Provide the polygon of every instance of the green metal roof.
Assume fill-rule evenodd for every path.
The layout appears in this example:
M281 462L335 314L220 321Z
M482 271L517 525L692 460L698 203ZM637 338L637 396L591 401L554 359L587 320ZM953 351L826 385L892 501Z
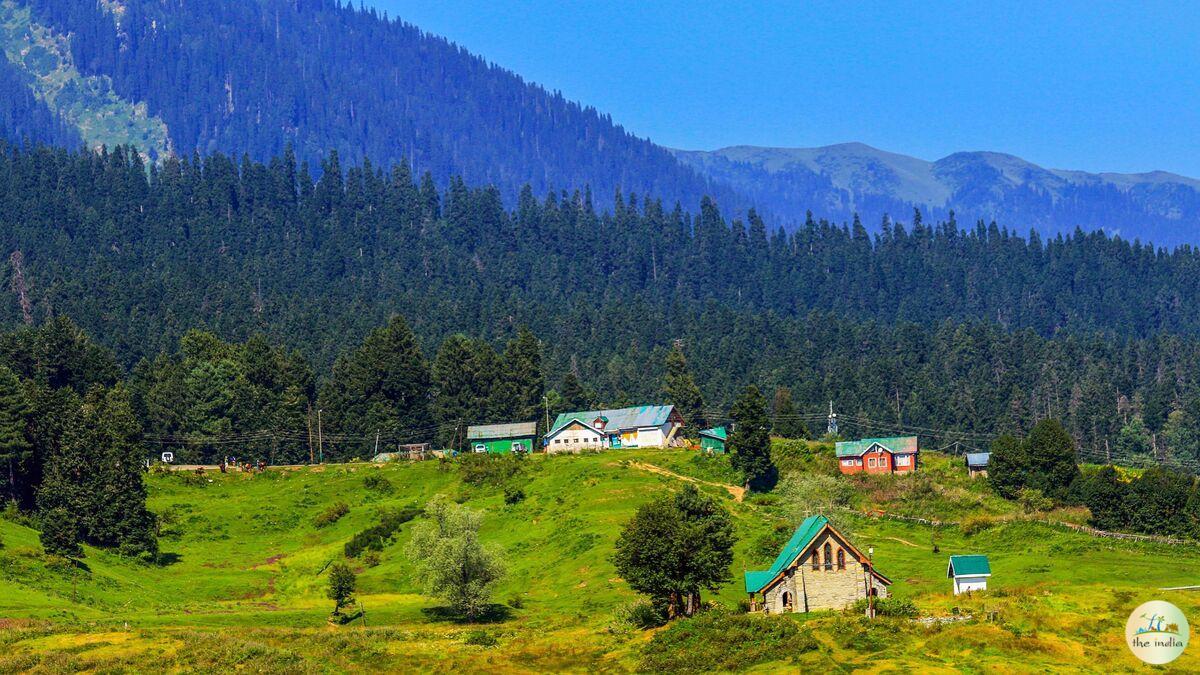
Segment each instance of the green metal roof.
M724 441L727 440L727 432L725 426L720 426L700 431L700 436L706 436Z
M747 593L755 593L761 591L763 587L791 564L807 547L821 530L829 521L822 515L814 515L805 519L797 529L777 557L769 570L765 571L745 571L745 584Z
M986 555L950 555L947 575L948 577L965 576L982 576L991 574L989 561Z
M467 440L498 439L532 437L536 436L536 422L513 423L468 426Z
M901 437L867 438L855 441L844 441L836 443L835 449L837 457L857 457L862 455L875 444L881 445L894 454L915 454L918 450L918 440L916 436Z
M606 418L605 432L611 432L628 429L659 426L667 422L675 406L648 405L618 409L569 412L559 414L547 435L551 435L568 424L578 421L590 427L597 418Z

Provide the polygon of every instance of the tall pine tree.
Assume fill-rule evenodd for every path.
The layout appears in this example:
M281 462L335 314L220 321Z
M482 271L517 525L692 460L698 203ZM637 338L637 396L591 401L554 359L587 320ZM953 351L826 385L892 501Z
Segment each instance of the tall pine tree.
M730 456L732 465L743 474L745 486L750 490L763 491L771 489L777 480L777 470L771 458L769 429L770 425L766 409L766 402L759 389L753 384L743 389L732 409L733 429L729 437Z
M689 368L680 342L676 341L666 358L666 368L663 383L663 393L667 403L674 405L684 420L684 433L693 438L707 425L703 412L703 401L701 393Z

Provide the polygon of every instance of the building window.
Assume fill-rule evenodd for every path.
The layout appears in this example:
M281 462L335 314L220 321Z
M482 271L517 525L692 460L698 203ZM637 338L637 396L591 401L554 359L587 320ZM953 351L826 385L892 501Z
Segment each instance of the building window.
M824 546L825 570L833 570L832 548L830 543L826 542Z
M837 552L837 568L840 570L844 570L846 567L845 550L840 548Z
M873 468L877 466L877 461L875 457L872 457L868 459L868 465Z
M476 444L474 447L474 452L478 453L482 453L486 452L486 446L483 444Z
M909 466L910 457L907 455L900 455L902 456L897 456L896 461L897 466Z
M813 571L819 571L820 567L820 559L819 550L814 550L811 558L812 568Z

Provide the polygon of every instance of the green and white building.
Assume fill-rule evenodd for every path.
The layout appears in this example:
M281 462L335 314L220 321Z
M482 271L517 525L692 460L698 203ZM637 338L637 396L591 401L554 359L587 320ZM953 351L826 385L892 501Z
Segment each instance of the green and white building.
M467 431L468 451L482 453L503 454L513 452L529 453L533 451L536 434L536 423L532 422L522 423L513 423L469 426Z

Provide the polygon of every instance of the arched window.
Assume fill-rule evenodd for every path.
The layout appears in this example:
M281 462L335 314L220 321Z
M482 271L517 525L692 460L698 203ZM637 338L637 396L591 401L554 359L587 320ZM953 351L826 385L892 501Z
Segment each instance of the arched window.
M820 567L820 557L819 550L814 550L811 557L812 571L819 571Z
M831 544L827 541L824 546L824 550L825 570L833 570L833 561Z
M837 552L837 568L840 570L844 570L846 567L846 558L844 549L839 549Z

